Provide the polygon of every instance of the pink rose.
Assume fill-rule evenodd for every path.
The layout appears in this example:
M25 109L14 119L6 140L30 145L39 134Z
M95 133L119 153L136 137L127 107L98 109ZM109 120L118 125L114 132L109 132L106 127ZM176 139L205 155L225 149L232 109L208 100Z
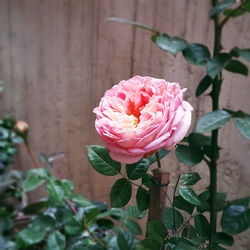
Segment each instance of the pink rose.
M119 162L128 164L135 163L145 156L162 148L169 150L174 149L175 145L183 139L189 129L191 122L191 116L192 106L187 102L183 100L183 93L185 89L181 90L178 83L169 83L162 79L158 79L147 76L146 77L136 76L126 81L124 80L117 85L113 86L110 90L106 91L98 107L93 110L97 116L95 123L96 130L100 136L105 142L110 154L111 158Z

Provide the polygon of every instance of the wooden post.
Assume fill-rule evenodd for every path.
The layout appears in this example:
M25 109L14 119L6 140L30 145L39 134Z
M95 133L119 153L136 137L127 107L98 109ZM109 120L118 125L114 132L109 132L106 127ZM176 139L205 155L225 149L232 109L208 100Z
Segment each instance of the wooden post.
M169 172L161 168L157 168L153 170L153 177L155 181L152 185L150 193L150 203L149 208L148 221L157 220L162 220L166 201L167 188L168 188L167 184L169 183Z

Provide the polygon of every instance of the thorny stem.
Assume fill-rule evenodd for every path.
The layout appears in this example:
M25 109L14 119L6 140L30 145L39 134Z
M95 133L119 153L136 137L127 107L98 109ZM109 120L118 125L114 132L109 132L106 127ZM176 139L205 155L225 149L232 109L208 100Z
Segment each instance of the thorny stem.
M182 174L179 174L176 182L173 194L172 211L173 209L173 233L175 236L176 232L176 225L175 210L175 196L177 188L181 175Z
M209 244L212 245L212 235L216 233L217 219L216 198L217 190L217 168L218 144L218 129L214 129L211 136L212 137L211 154L211 161L209 162L210 172L210 217L209 240ZM213 19L214 23L214 47L213 56L218 55L222 47L221 45L221 41L222 27L219 23L219 18L217 14ZM219 109L219 99L221 83L221 72L213 81L211 97L212 99L212 111L215 111ZM214 8L217 4L217 0L211 0Z

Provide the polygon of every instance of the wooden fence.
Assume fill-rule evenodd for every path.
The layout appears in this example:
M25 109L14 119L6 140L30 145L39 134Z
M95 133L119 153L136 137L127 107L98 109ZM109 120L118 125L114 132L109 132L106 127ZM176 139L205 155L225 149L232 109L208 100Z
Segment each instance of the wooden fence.
M208 16L208 11L211 7L209 0L84 0L0 0L0 79L4 81L5 90L1 100L0 110L2 114L13 114L19 119L25 120L31 125L30 139L34 152L49 153L60 150L66 152L66 158L56 163L55 174L61 178L68 178L75 181L77 191L91 199L108 201L108 193L114 178L101 176L88 165L86 154L86 144L101 144L94 128L95 116L92 111L106 90L122 79L127 79L134 75L149 75L180 83L189 89L186 96L195 108L193 115L193 128L197 118L210 110L210 100L204 95L196 100L194 92L199 80L204 74L203 67L191 66L179 55L175 58L171 55L160 50L150 40L150 33L127 25L107 21L106 18L113 16L125 18L146 24L171 35L181 36L191 42L205 43L210 49L213 41L213 25ZM229 199L249 194L250 186L250 144L236 132L233 123L229 123L220 133L221 155L219 170L219 191L229 192ZM222 96L221 107L249 111L250 103L250 92L249 77L239 76L226 73ZM250 14L230 22L223 34L223 43L225 50L235 46L249 48L250 34ZM202 164L194 168L189 168L177 162L173 153L164 162L164 167L169 169L174 180L176 173L192 170L198 170L207 181L208 176L208 168ZM16 166L23 169L28 169L32 167L24 148L22 148ZM249 241L245 232L234 249L247 249ZM199 187L206 188L209 182L202 181Z

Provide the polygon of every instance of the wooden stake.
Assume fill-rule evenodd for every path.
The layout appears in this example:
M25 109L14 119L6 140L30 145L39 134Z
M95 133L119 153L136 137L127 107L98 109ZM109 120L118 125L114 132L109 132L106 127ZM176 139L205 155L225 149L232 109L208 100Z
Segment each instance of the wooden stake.
M161 168L157 168L153 170L153 176L155 183L153 183L151 188L150 195L150 203L149 208L148 221L157 220L162 220L166 201L167 188L169 187L165 184L169 184L169 172Z

